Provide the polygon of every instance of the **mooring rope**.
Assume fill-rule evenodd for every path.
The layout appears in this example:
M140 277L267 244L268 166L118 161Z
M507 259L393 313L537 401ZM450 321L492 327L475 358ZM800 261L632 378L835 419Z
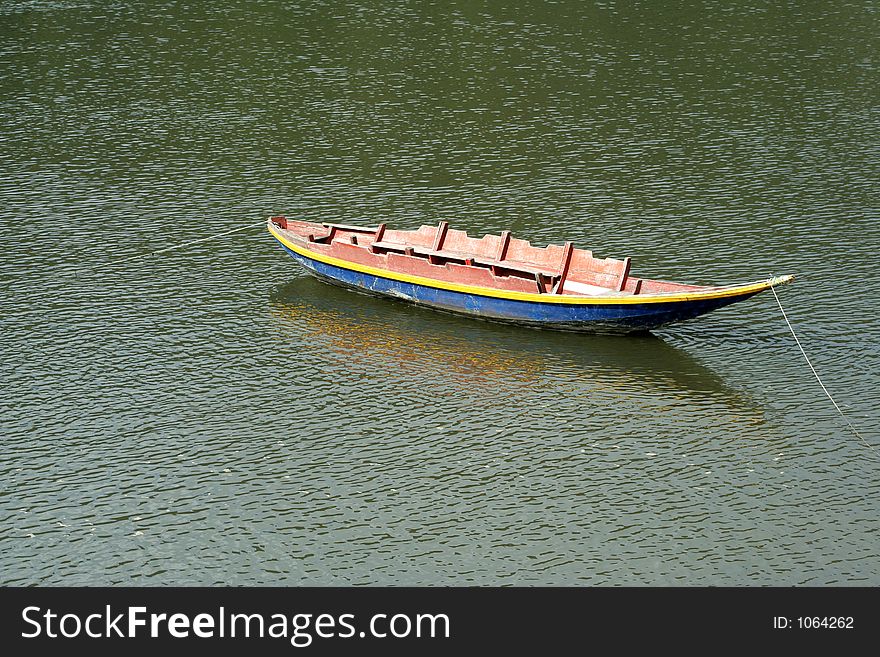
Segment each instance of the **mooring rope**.
M209 241L224 236L250 229L259 226L263 226L267 223L261 220L259 223L251 224L220 233L216 233L204 238L188 241L184 243L164 248L151 251L122 259L102 263L101 267L109 267L177 249L184 248L193 244Z
M803 347L789 319L773 286L771 285L770 290L771 290L782 313L784 319L793 337L805 360L822 389L853 433L870 449L876 453L875 447L868 443L862 435L858 431L834 399L822 380Z

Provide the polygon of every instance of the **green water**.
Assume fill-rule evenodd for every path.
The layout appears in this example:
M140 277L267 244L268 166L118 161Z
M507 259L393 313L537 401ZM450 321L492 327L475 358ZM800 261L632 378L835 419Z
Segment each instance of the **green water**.
M867 441L880 447L880 333L876 255L880 242L880 16L871 2L735 3L524 2L208 3L0 2L0 283L4 292L0 321L0 584L879 585L880 458L850 432L805 365L772 297L766 295L644 338L556 334L469 320L348 292L311 280L259 228L118 265L117 261L254 223L272 213L329 221L411 227L446 220L477 235L507 229L538 244L571 240L604 256L632 256L636 275L702 283L736 283L790 272L800 277L779 295L826 385Z

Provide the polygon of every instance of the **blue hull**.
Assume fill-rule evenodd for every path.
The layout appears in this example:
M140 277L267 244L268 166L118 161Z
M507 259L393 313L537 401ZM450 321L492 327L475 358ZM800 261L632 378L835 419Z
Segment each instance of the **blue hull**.
M682 300L657 303L545 303L471 294L377 276L325 263L299 254L280 244L290 255L308 270L320 279L367 293L395 298L441 310L469 315L484 319L528 325L559 330L591 332L630 332L645 331L696 317L719 308L753 296L757 291L748 292L740 295L706 299Z

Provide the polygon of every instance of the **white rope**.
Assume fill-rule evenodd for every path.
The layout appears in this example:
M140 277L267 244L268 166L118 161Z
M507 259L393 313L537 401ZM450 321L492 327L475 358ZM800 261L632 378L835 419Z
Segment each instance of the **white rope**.
M193 244L209 241L224 236L256 227L265 225L266 221L261 222L233 229L225 232L213 234L207 237L195 240L191 240L184 243L144 253L134 256L108 262L101 265L102 268L120 264L162 253L177 249L184 248Z
M794 338L804 358L826 395L832 403L853 433L870 449L876 453L876 449L866 441L864 437L859 433L839 406L830 393L823 382L804 349L789 319L772 284L770 288L774 296L790 331Z

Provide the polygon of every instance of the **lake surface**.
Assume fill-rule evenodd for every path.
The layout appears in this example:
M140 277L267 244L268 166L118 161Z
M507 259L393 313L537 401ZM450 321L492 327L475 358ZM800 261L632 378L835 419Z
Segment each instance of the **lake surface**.
M280 213L321 221L416 227L445 220L476 235L508 229L538 245L572 240L602 256L633 257L635 275L720 285L794 272L799 280L778 293L817 370L865 440L880 449L880 332L876 254L880 245L880 14L872 2L835 1L782 7L762 2L693 2L662 10L650 3L503 2L219 2L207 7L176 3L0 2L0 200L2 311L0 315L0 584L685 585L880 585L880 457L850 432L808 369L769 293L649 336L620 337L543 332L461 318L333 288L308 278L260 226L196 245L188 243ZM183 247L138 260L132 257L174 246Z

